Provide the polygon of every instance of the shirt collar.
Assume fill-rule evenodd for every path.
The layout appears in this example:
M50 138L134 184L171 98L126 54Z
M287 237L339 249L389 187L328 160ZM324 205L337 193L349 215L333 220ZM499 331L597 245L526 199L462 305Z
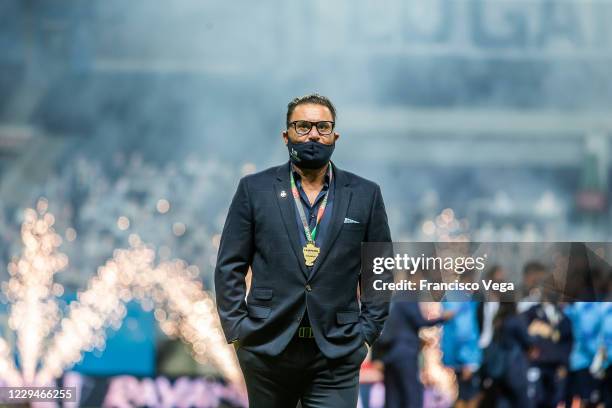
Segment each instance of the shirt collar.
M301 186L301 175L295 170L295 166L291 163L291 167L293 175L297 185ZM326 169L324 180L324 188L328 188L329 186L329 171ZM327 166L331 166L331 162L327 164L329 165ZM332 170L333 172L333 168L332 166Z

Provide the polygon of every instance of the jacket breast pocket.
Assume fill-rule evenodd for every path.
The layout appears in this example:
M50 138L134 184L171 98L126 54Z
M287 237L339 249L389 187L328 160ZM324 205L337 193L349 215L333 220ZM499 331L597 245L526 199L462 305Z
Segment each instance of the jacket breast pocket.
M365 229L365 224L359 223L344 223L342 229L344 230L357 231L361 231Z
M361 242L365 238L365 234L366 228L365 224L357 224L347 223L342 226L340 237L344 240L352 241L357 242Z

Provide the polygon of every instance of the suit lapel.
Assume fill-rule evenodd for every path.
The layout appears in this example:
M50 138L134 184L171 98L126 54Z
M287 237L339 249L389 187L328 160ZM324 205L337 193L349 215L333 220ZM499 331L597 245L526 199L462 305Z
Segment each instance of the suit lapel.
M277 172L277 179L275 182L274 187L277 201L285 228L288 235L291 246L295 254L301 269L305 277L308 278L309 272L305 265L302 249L300 245L300 241L298 228L295 217L295 206L288 179L290 166L289 161L286 165L280 166ZM285 192L284 196L280 193Z
M335 193L329 229L322 245L321 252L314 265L313 269L307 279L311 280L323 263L338 236L343 224L351 198L352 192L350 188L348 179L343 171L338 168L332 163L334 169L335 183Z

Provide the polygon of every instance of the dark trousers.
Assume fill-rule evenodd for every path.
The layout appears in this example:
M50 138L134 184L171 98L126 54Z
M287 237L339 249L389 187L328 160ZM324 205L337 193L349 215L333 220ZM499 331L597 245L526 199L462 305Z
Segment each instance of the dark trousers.
M394 355L398 355L398 358L388 361L385 365L384 377L385 393L385 408L422 408L424 389L419 377L418 358L418 350L415 349L403 348L401 352L395 352Z
M560 378L558 374L558 370L556 365L541 365L543 366L538 366L540 370L540 377L537 384L536 397L537 403L536 408L555 408L564 399L566 378Z
M252 352L241 347L236 352L244 376L248 394L250 408L294 408L300 400L302 408L356 408L359 385L359 369L367 354L367 348L365 344L347 356L337 359L327 359L320 351L313 338L302 339L295 336L284 351L280 355L272 357Z

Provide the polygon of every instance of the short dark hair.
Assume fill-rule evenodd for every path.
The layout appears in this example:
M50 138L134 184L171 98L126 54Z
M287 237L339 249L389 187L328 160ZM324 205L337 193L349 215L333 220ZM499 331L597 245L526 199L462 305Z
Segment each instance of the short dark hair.
M528 275L533 273L542 272L547 272L547 268L543 263L536 261L531 261L527 263L526 263L523 269L523 275Z
M330 99L317 93L313 93L299 97L297 97L290 101L287 107L286 123L287 127L289 126L290 118L295 109L298 105L309 104L316 104L321 105L326 107L330 110L334 123L336 119L336 112L335 108Z

